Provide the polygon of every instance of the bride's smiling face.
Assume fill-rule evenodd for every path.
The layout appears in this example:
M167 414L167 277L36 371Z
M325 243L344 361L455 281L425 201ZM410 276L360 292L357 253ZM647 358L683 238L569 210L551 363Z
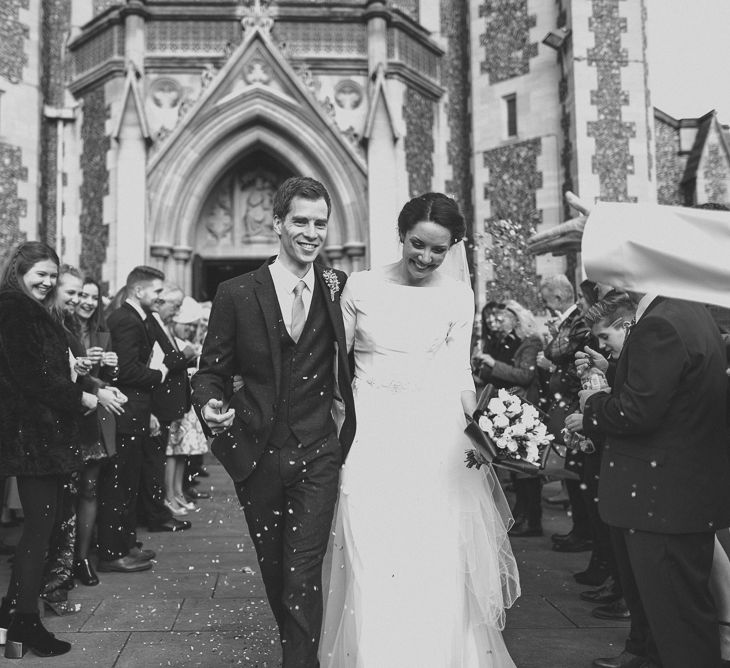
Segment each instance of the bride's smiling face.
M430 277L433 273L443 262L449 249L451 240L451 232L446 228L436 223L428 221L422 221L417 223L406 232L403 238L403 253L402 258L408 277L412 283L417 284Z

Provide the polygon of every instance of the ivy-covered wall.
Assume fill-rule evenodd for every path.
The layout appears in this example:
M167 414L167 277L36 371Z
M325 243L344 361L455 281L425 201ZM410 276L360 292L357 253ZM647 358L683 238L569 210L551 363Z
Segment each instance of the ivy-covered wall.
M534 311L541 308L538 291L538 283L534 258L526 254L526 241L536 230L537 226L542 220L542 214L537 207L536 193L543 185L542 173L538 169L537 160L541 153L541 138L536 138L522 142L510 144L484 152L483 159L490 175L486 190L491 206L491 216L486 223L485 230L488 240L485 250L485 259L493 264L493 279L487 283L487 300L497 300L514 299Z
M101 281L102 267L106 257L109 231L103 217L103 198L108 194L109 176L106 163L110 140L105 131L105 125L108 114L104 90L101 86L83 96L83 119L81 128L82 150L80 162L83 177L80 190L81 210L79 223L82 240L81 248L80 263L85 272Z

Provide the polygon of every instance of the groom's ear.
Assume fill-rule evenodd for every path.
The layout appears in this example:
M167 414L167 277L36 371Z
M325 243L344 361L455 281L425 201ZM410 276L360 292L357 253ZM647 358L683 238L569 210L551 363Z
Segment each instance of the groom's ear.
M281 220L276 214L273 218L273 228L276 235L280 237L281 235Z

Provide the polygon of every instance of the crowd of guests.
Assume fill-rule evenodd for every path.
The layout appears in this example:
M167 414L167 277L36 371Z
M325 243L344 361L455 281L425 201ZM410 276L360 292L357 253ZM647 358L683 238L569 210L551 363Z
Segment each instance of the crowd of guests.
M702 305L625 292L584 280L577 296L566 276L553 276L540 284L540 297L549 316L544 332L536 331L534 315L514 301L487 303L482 312L480 339L473 352L473 373L486 396L502 387L541 408L554 440L554 452L563 457L562 471L547 467L550 480L560 479L565 495L543 498L541 491L546 475L504 474L501 481L514 493L512 538L543 537L542 503L561 503L569 510L572 526L568 533L551 535L553 551L591 553L586 569L573 575L576 583L595 588L579 592L579 598L594 605L591 614L599 619L630 620L631 626L624 650L619 656L595 659L595 668L656 668L660 666L730 666L730 535L725 527L729 509L722 479L727 470L727 433L725 424L726 374L730 375L730 348L724 349L720 311ZM641 335L634 335L632 354L621 355L629 333L649 310ZM717 664L718 645L723 657Z
M69 651L71 645L47 632L39 619L38 598L59 615L77 612L81 605L69 601L69 592L78 583L89 587L99 584L98 572L133 573L151 569L157 554L138 540L136 527L145 525L150 532L183 531L192 527L186 517L208 493L195 487L207 474L202 461L208 443L191 408L189 377L194 373L205 335L209 308L184 295L179 287L165 282L164 273L143 265L132 269L122 290L111 300L105 300L100 282L61 262L51 247L39 242L24 242L14 249L0 282L0 476L8 488L16 488L23 516L22 534L14 551L12 576L8 590L0 605L0 636L7 658L20 658L29 648L41 656L55 656Z

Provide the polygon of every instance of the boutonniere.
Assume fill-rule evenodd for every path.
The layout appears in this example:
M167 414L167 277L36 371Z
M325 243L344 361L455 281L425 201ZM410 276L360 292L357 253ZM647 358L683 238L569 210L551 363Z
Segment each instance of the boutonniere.
M330 269L325 269L322 273L323 278L329 289L331 301L334 302L335 300L335 296L340 289L340 285L338 277L334 270Z

